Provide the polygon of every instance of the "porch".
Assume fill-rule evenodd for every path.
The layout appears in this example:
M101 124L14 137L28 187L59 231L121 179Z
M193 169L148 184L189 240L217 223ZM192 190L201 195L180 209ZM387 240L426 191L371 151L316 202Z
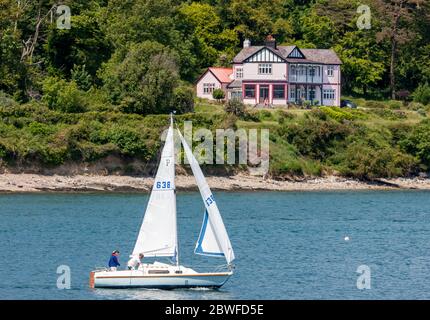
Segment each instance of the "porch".
M322 105L323 99L323 85L305 84L290 84L289 87L288 102L298 104L302 104L306 101L310 101L309 102L314 105Z
M242 100L245 104L260 105L268 106L273 105L287 105L287 95L288 87L287 83L283 82L257 82L255 83L244 83L241 88Z

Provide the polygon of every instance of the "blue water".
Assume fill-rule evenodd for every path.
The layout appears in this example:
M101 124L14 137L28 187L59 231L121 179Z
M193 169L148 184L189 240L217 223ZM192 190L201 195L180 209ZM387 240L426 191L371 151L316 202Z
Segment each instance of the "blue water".
M214 193L236 253L236 273L221 290L92 290L88 288L88 274L94 267L105 265L112 250L118 248L121 252L120 260L124 266L135 241L146 203L147 195L131 194L37 194L0 195L0 243L1 247L0 280L0 299L430 299L430 192L410 191L372 192L337 192L273 193L265 192L243 193ZM194 267L215 266L224 263L223 259L197 256L193 254L203 215L203 207L199 193L178 193L178 218L182 264ZM69 266L71 273L71 290L57 289L57 268L60 264ZM357 269L361 264L370 267L370 289L358 290L357 285ZM347 235L351 240L345 241Z

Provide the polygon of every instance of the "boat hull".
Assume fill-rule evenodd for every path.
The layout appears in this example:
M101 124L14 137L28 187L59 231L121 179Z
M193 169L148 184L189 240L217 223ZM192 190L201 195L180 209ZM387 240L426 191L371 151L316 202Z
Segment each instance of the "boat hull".
M148 288L165 289L188 288L219 288L226 283L231 276L233 272L205 273L184 274L158 275L149 275L139 271L103 271L101 272L92 272L90 276L90 286L94 288Z

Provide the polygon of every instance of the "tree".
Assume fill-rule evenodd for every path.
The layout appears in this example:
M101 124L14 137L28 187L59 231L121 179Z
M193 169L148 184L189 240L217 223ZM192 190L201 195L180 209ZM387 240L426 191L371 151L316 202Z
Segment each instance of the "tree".
M72 15L72 29L57 29L55 24L52 25L47 36L47 41L45 47L49 67L54 70L60 70L63 75L68 78L71 76L71 72L75 65L81 66L85 65L85 68L91 77L91 82L96 82L95 76L102 63L107 61L111 54L112 48L105 35L101 30L99 24L99 19L95 12L86 12L79 15Z
M391 98L395 100L396 80L395 72L397 60L397 54L400 46L406 44L414 38L415 32L412 31L411 26L415 12L420 9L420 4L424 4L424 0L374 0L374 6L377 11L381 25L381 30L377 35L378 41L389 41L390 47L390 69L389 73L390 83Z
M384 64L385 56L384 50L379 47L374 38L368 31L358 30L346 33L345 35L334 48L342 61L342 84L347 91L350 92L357 88L362 89L362 93L366 96L368 93L368 89L377 85L378 81L382 80L383 75L386 69Z
M200 66L205 67L216 64L221 55L225 54L232 58L235 53L234 48L240 43L236 33L232 30L223 28L221 17L217 13L215 7L205 3L199 3L193 2L191 3L185 3L179 7L179 16L182 24L185 24L187 29L194 34L199 44L199 54L201 55Z
M105 90L114 104L121 105L122 110L126 112L144 114L169 112L172 106L173 92L178 85L179 75L177 63L178 57L174 51L156 42L147 41L138 44L133 43L124 49L118 49L108 63L104 64L102 69L98 74L103 81Z

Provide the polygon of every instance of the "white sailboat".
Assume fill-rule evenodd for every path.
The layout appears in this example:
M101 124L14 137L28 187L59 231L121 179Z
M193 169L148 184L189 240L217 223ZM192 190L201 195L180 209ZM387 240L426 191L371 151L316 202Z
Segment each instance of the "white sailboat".
M154 184L136 243L131 256L136 258L141 252L146 257L170 257L174 263L170 264L156 262L149 264L141 264L137 270L124 270L112 271L107 269L95 270L90 273L90 286L94 288L160 288L165 289L198 287L217 288L221 287L233 274L232 262L235 258L233 249L221 216L214 198L198 163L191 150L181 133L177 130L183 146L205 206L204 218L199 237L195 249L196 254L225 258L227 263L227 270L223 272L216 272L200 273L190 268L185 267L179 264L179 248L178 243L175 181L175 156L173 115L171 119Z

